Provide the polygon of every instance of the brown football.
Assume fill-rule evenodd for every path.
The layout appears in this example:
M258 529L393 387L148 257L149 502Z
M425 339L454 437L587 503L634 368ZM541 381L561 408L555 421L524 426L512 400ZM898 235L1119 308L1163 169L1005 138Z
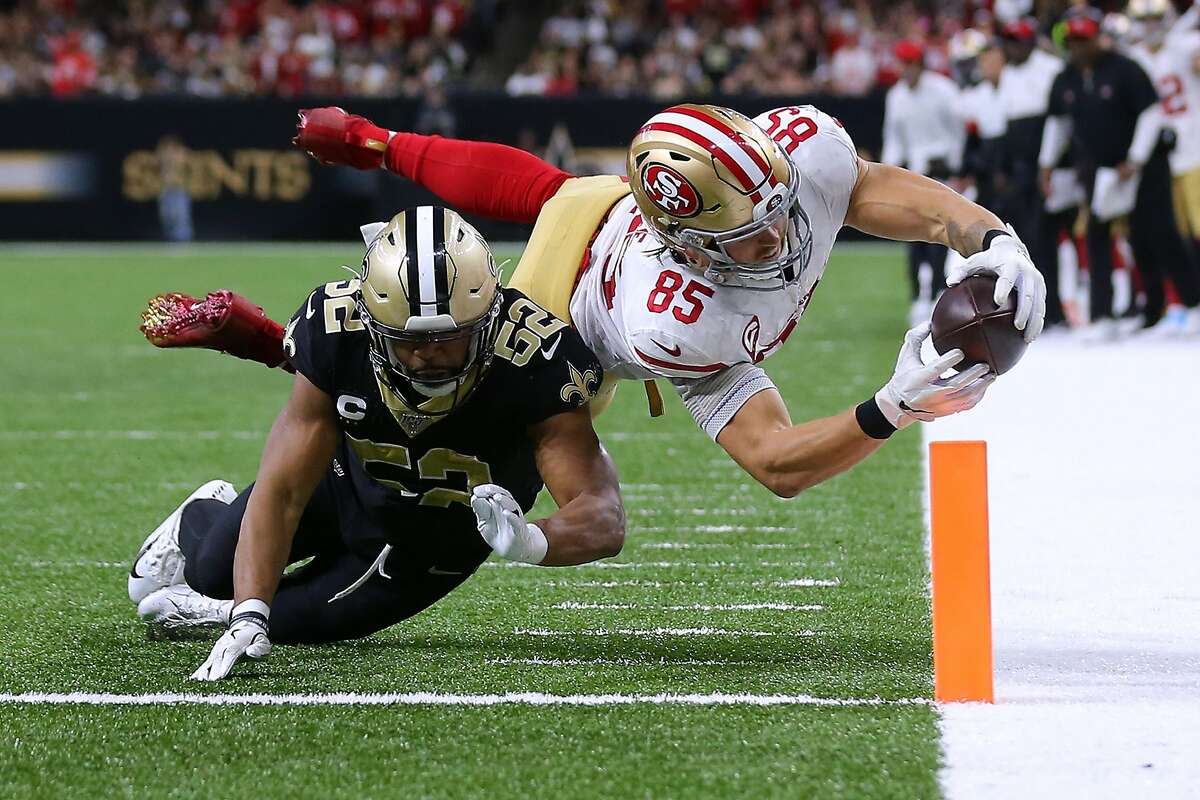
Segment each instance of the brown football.
M977 363L988 363L996 374L1002 374L1010 370L1020 360L1026 349L1023 333L1015 328L1013 323L1016 307L1015 293L1010 293L1001 307L992 302L997 279L991 276L972 276L945 291L937 302L932 314L932 334L933 344L939 355L957 347L963 351L965 359L954 368L961 371Z

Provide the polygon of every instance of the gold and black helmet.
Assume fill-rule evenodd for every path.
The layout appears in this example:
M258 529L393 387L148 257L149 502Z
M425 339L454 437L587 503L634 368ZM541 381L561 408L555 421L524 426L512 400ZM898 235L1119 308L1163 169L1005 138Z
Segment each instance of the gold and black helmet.
M437 417L449 413L466 401L490 363L493 353L493 333L502 302L497 264L489 247L478 231L455 212L438 206L418 206L401 212L379 230L369 244L362 262L361 284L355 298L357 309L370 339L370 357L385 400L396 412L395 400L401 401L400 411ZM452 374L439 374L434 379L411 371L397 353L397 348L471 337L463 367Z

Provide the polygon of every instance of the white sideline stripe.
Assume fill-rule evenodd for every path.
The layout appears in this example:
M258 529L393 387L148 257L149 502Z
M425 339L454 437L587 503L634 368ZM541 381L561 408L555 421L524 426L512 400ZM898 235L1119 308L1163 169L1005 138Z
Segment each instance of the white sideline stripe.
M818 635L816 631L808 630L790 631L785 633L751 630L732 630L706 627L694 628L668 628L660 627L651 629L588 629L569 631L513 628L514 635L523 635L544 637L591 636L634 636L645 637L668 636L738 636L761 637L788 636L811 637Z
M564 601L544 608L564 610L655 610L678 611L692 610L707 611L773 610L790 611L822 611L824 606L811 604L800 605L783 603L725 604L654 605L589 603L572 601Z
M485 706L508 705L552 706L678 705L689 706L782 706L793 705L838 707L929 706L934 702L927 698L835 698L806 695L763 695L743 693L675 694L596 694L560 695L532 692L514 692L502 694L448 694L432 692L393 693L245 694L206 694L169 692L137 694L87 693L30 693L0 694L0 704L134 706L158 705L347 706L381 706L404 705L427 706Z

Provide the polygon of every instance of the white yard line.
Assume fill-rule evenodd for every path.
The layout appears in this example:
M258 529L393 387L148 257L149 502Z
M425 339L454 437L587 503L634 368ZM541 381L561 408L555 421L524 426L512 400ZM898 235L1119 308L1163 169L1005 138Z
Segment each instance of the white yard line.
M606 637L611 636L657 637L674 636L683 637L706 636L726 636L769 637L781 636L812 637L818 635L816 631L808 630L789 631L785 633L751 630L732 630L706 627L692 628L679 628L658 627L651 629L589 629L566 631L543 629L535 629L513 628L513 634L543 637L563 637L586 636Z
M658 611L735 611L758 610L802 611L820 611L824 606L809 604L802 605L783 603L720 604L656 605L590 603L574 601L566 601L543 607L548 609L569 610L635 610Z
M743 569L749 567L778 567L789 568L822 566L831 567L836 565L832 562L773 562L769 561L751 562L732 562L659 561L641 562L623 562L597 561L571 567L575 569L600 568L605 569L660 568L706 568L725 569L730 568ZM490 560L483 563L481 567L498 568L523 568L546 569L539 565L520 562Z
M26 562L25 566L32 568L111 568L130 569L132 560L121 562L113 561L98 561L76 560L57 561L51 560L35 560Z
M747 544L738 542L724 543L700 543L678 542L641 543L637 548L648 550L685 550L738 548L739 549L785 549L798 548L803 545L795 546L783 543Z
M651 581L635 579L627 580L611 580L603 581L595 580L573 581L547 581L544 586L573 588L577 587L588 588L644 587L657 588L669 585L661 581ZM841 582L838 578L830 579L800 578L796 579L770 581L760 580L751 581L745 585L756 588L769 586L785 588L798 587L813 587L820 588L840 586ZM688 586L703 587L710 585L707 581L688 581Z
M204 430L195 431L117 430L56 430L50 431L14 430L0 431L0 440L28 441L94 439L145 440L155 441L159 440L196 439L209 440L232 439L242 440L253 439L264 439L267 431L226 431Z
M1200 782L1200 551L1200 513L1195 483L1200 461L1200 428L1195 400L1200 391L1200 341L1135 341L1091 348L1057 336L1037 342L1014 372L1001 378L976 410L937 422L926 430L935 439L987 439L988 445L996 706L960 705L943 707L944 787L949 799L1194 797Z
M566 706L669 705L696 706L817 706L840 707L915 706L929 705L931 701L925 698L832 698L807 695L767 695L732 693L686 694L594 694L560 695L532 692L515 692L503 694L448 694L432 692L391 693L267 694L209 694L170 692L139 694L73 693L40 693L0 694L0 704L129 706L164 705L265 706L493 706L501 705Z
M632 527L635 532L643 533L662 532L697 533L773 533L780 532L797 533L797 528L778 526L730 525L685 525L663 526L645 526L637 525ZM798 543L793 546L808 546L803 543Z
M683 659L676 660L666 659L638 659L628 658L606 659L547 659L538 657L528 658L505 658L485 659L485 665L514 665L562 667L581 666L663 667L668 666L752 666L758 663L746 661Z

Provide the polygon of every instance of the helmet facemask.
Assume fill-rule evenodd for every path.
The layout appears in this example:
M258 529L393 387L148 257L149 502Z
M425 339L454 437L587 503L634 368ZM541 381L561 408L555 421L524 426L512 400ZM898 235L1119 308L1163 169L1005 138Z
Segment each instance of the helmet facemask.
M796 283L812 257L812 233L809 219L799 203L801 175L782 148L755 122L739 112L715 106L684 104L671 107L651 117L635 136L628 153L627 171L636 203L654 236L679 258L714 283L764 291L780 290ZM737 247L775 228L783 240L777 253L755 262L763 247ZM730 251L741 250L741 261Z
M683 255L715 284L765 291L780 290L798 281L811 259L813 242L810 222L799 201L798 192L798 176L793 171L788 185L779 187L759 204L756 213L762 212L762 216L747 224L728 231L715 232L686 228L675 231L663 231L661 235L673 249L684 250ZM786 219L783 243L778 254L766 260L754 262L738 262L728 251L729 246L754 238ZM707 264L696 264L686 249L697 250L707 258Z
M441 417L464 405L492 361L497 322L503 301L495 259L481 235L455 212L437 206L420 206L404 211L380 228L370 226L373 236L362 262L362 273L353 297L357 313L368 336L370 360L384 401L400 422L412 416ZM463 360L446 369L438 365L460 352ZM416 349L428 348L418 359ZM444 344L430 353L430 345ZM451 351L445 343L456 343Z
M416 413L431 416L440 416L451 413L465 402L490 364L494 353L494 335L501 304L501 294L497 294L492 306L484 316L470 323L448 329L412 330L413 324L423 321L419 318L410 319L410 330L390 327L373 318L362 299L360 289L356 296L356 306L370 340L369 355L377 378L382 386L393 393ZM451 373L432 380L412 371L404 362L398 347L412 348L425 344L470 338L462 367Z

